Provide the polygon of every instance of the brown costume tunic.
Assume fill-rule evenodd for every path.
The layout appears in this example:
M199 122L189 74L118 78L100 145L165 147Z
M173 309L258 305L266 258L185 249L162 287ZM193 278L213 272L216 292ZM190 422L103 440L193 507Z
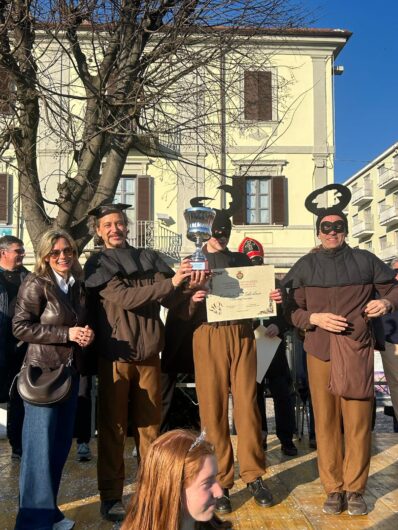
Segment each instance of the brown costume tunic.
M286 309L287 317L297 327L305 330L305 338L304 347L307 353L307 362L310 388L315 417L319 474L326 493L346 491L364 493L369 471L371 443L371 423L373 404L373 399L348 399L334 395L328 389L330 377L330 345L331 333L325 330L310 324L311 313L332 313L346 317L350 327L342 335L350 338L352 343L360 345L369 339L370 329L364 317L363 311L368 302L373 299L376 291L393 304L394 308L398 307L398 285L394 280L394 272L374 255L364 250L352 249L344 243L340 248L332 251L321 249L317 252L308 254L299 260L285 278L284 285L289 291ZM341 427L343 420L344 432Z
M98 358L98 484L102 501L121 499L125 474L123 453L127 431L128 417L132 422L133 434L141 456L144 456L150 444L158 435L160 419L160 364L159 355L164 343L164 328L159 316L160 302L167 307L182 300L181 288L174 288L171 279L174 273L154 251L129 247L124 249L106 249L90 258L85 266L89 311L92 326L96 334L95 346Z

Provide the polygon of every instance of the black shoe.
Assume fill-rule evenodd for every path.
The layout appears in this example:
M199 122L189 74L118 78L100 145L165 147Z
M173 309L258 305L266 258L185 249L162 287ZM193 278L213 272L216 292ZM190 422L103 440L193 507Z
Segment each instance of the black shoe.
M215 508L216 512L221 513L228 513L232 512L232 508L228 488L223 488L223 496L219 498L216 499L216 504Z
M267 449L267 435L265 435L262 442L262 447L265 452Z
M12 450L11 455L11 459L14 460L21 460L22 454L22 448L17 448L13 447Z
M214 514L212 518L209 522L212 529L219 530L227 530L232 529L233 526L231 521L226 520L222 520L219 518Z
M317 442L315 436L310 436L309 441L309 447L313 449L317 449Z
M247 486L255 501L259 506L265 507L269 507L273 505L273 497L271 493L265 485L261 477L259 477L254 481L247 484Z
M115 500L109 500L101 501L100 513L104 519L114 522L118 522L123 521L126 515L126 512L123 505L121 499Z
M298 453L297 447L295 446L293 442L289 442L281 445L281 450L284 455L289 456L296 456Z

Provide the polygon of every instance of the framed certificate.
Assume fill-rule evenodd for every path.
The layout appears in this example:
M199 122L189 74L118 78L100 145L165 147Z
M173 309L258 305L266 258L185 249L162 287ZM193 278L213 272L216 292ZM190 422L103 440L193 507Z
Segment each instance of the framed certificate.
M267 318L276 314L275 303L269 298L269 294L275 287L274 267L269 265L239 267L211 270L210 290L206 300L208 322L260 318Z

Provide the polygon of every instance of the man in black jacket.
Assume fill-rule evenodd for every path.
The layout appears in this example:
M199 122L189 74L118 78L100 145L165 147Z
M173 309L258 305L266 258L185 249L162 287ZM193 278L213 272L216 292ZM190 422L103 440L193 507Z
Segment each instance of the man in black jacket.
M14 236L6 236L0 237L0 361L0 402L7 401L7 434L12 450L12 459L20 459L22 452L22 428L24 416L24 409L23 402L18 393L14 392L12 396L8 395L11 383L15 376L19 372L26 350L25 346L18 346L17 342L12 333L12 318L14 314L17 294L20 286L28 271L23 265L25 253L22 241Z

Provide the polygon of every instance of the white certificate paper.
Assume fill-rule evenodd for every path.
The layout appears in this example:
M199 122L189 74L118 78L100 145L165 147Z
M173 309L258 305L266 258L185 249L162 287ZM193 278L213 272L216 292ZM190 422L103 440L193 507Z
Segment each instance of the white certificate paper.
M275 288L274 266L263 265L220 269L211 270L210 290L206 299L207 317L209 322L259 318L267 318L276 314L275 304L269 297L270 291Z
M280 338L276 336L271 338L266 335L266 329L263 325L259 325L254 332L256 341L257 351L257 373L256 380L259 384L262 381L270 365L281 342Z

